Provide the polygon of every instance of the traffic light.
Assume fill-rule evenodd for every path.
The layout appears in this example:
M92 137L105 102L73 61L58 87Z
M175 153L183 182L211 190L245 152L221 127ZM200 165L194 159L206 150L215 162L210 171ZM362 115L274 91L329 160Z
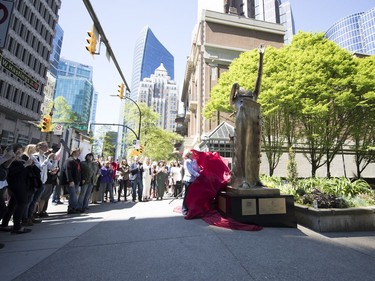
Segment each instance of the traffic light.
M88 44L86 47L87 51L92 55L96 54L97 39L97 35L95 33L95 28L93 24L91 31L88 31L87 33L89 37L86 40Z
M124 97L124 85L125 87L124 83L122 83L118 85L119 89L118 90L119 94L118 95L120 99L123 99Z
M51 132L52 128L51 130L51 117L50 115L46 115L44 116L43 117L41 123L41 132Z
M142 144L139 149L139 151L142 155L144 151L144 147Z

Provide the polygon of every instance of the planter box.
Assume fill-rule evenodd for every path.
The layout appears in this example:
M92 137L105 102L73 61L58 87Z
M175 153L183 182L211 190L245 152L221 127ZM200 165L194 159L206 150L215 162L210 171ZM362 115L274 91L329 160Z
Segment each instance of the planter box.
M318 232L343 232L366 231L375 231L375 207L350 208L342 209L316 209L302 205L295 204L295 214L298 224Z

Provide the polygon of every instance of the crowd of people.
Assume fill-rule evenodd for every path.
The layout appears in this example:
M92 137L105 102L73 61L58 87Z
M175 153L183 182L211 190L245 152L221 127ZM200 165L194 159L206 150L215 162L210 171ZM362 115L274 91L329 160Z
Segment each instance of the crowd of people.
M71 150L67 159L62 162L62 149L55 151L49 147L47 142L43 141L36 144L30 144L24 147L17 143L0 150L0 218L1 222L0 231L10 232L14 234L23 234L32 231L30 227L48 217L47 210L49 202L53 204L64 204L63 197L68 199L67 214L77 214L89 211L89 204L100 204L105 202L116 203L122 200L127 201L129 196L133 202L145 202L151 200L162 200L164 196L175 197L183 197L183 183L184 169L179 161L173 161L168 164L164 161L152 161L146 157L141 159L137 156L128 160L123 158L120 162L114 161L112 155L106 159L100 158L95 159L94 155L90 152L81 159L81 150L77 148ZM12 218L13 226L8 225ZM0 244L0 248L4 245Z

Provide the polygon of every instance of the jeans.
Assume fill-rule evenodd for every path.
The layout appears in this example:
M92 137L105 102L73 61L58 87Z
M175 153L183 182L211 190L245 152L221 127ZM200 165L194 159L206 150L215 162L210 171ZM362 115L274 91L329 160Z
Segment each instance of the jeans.
M136 179L131 181L132 193L132 198L134 202L136 200L137 190L137 186L138 188L138 200L141 201L142 201L143 187L142 180L143 179L137 176L137 178Z
M78 208L78 196L79 190L80 188L78 184L77 185L71 186L67 186L67 188L69 196L69 200L68 211L75 210Z
M36 189L36 190L33 194L33 196L29 205L28 210L28 218L31 218L36 210L36 205L39 201L41 197L41 196L45 189L45 185L44 184L40 187L42 188Z
M93 188L93 185L91 184L83 184L81 188L81 191L78 198L78 208L82 210L83 211L87 208L88 208L89 203L89 199Z
M109 191L110 195L110 201L113 202L114 202L113 189L113 184L111 183L100 183L101 187L101 190L103 190L102 201L103 203L104 201L104 193L108 191Z
M57 184L54 189L52 200L54 202L58 202L60 201L61 191L61 187L63 187L59 184Z
M187 211L188 211L188 208L186 204L186 198L188 193L188 189L191 184L191 182L183 181L184 187L185 187L185 191L182 205L182 214L185 215L186 215Z

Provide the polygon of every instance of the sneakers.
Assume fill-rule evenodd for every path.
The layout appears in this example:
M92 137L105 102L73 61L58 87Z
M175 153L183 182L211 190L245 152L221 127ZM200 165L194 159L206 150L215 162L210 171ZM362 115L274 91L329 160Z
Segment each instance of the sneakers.
M59 200L57 201L53 201L51 202L55 205L58 205L65 204Z
M44 212L39 213L39 216L40 218L47 217L49 216L47 212L46 211L42 211Z
M22 234L31 232L32 230L27 228L21 227L20 229L16 230L13 229L11 232L11 234Z
M36 218L31 218L32 223L36 224L37 223L41 223L42 221L43 220L34 219Z
M80 211L75 209L71 209L67 211L67 214L76 214L80 213Z

